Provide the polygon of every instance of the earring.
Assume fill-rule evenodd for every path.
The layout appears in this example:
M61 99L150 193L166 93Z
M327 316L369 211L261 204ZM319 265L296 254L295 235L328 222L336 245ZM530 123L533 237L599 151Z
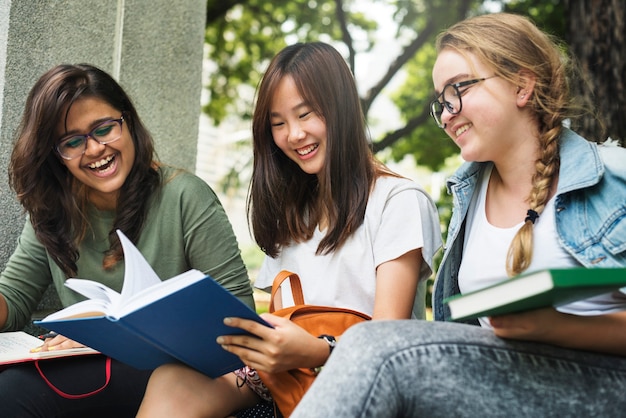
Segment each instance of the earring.
M520 96L520 99L524 99L526 97L527 91L523 91L525 92Z

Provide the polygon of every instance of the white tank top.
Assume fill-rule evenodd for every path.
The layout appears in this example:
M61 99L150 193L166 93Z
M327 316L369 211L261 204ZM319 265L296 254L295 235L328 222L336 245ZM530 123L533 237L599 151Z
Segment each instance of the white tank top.
M500 228L492 225L487 221L485 206L487 188L492 170L490 166L484 173L480 183L478 193L474 193L468 212L462 261L459 272L459 287L462 294L489 286L507 277L505 265L508 249L513 238L524 222L509 228ZM530 266L524 273L549 268L567 268L581 265L559 245L555 222L554 197L548 201L544 210L535 223L533 234L533 256ZM594 315L618 311L626 309L626 296L619 291L558 307L559 311L581 315ZM485 317L478 320L483 327L491 327Z

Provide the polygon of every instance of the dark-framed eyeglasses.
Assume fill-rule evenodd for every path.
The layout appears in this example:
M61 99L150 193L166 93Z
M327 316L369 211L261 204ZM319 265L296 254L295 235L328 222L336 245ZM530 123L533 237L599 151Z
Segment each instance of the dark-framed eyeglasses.
M99 124L88 133L83 135L74 135L61 139L56 146L56 150L63 159L70 160L82 156L86 150L88 138L91 138L101 144L104 145L114 142L120 139L122 135L122 126L124 119L123 115L118 119L107 120Z
M479 78L445 85L440 95L430 103L430 113L437 124L439 128L445 129L445 125L442 121L441 117L444 109L454 116L462 111L462 102L461 97L469 88L471 86L483 81L497 76L495 75L489 77ZM464 87L468 87L461 91L460 89Z

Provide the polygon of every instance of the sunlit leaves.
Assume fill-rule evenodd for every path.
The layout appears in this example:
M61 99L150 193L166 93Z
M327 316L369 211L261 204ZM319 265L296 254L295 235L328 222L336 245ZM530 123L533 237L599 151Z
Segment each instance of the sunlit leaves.
M335 1L291 0L266 1L262 0L250 0L230 9L223 19L219 19L207 26L205 37L208 53L207 58L217 66L206 84L210 99L203 110L218 124L228 116L230 112L240 112L243 107L249 110L237 116L248 117L253 104L248 98L242 98L238 91L242 83L252 86L256 86L271 57L289 43L323 40L341 39L342 34L335 17ZM351 27L366 31L375 27L375 23L367 20L360 14L349 14Z

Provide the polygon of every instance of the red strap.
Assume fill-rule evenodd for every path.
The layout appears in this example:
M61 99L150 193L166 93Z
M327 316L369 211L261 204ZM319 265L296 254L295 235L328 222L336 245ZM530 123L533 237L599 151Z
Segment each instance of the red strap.
M41 369L39 364L39 360L35 360L35 365L40 375L50 388L59 395L65 398L70 399L80 399L88 397L96 394L100 392L106 388L109 383L111 375L111 358L106 356L105 369L105 373L106 377L105 382L102 387L90 392L83 394L69 394L64 392L59 389L46 377Z
M273 282L271 294L269 312L274 312L274 300L275 294L280 287L283 282L288 278L290 279L290 283L292 294L294 301L295 305L304 305L304 300L303 293L299 276L295 273L285 270L283 270L277 274Z

